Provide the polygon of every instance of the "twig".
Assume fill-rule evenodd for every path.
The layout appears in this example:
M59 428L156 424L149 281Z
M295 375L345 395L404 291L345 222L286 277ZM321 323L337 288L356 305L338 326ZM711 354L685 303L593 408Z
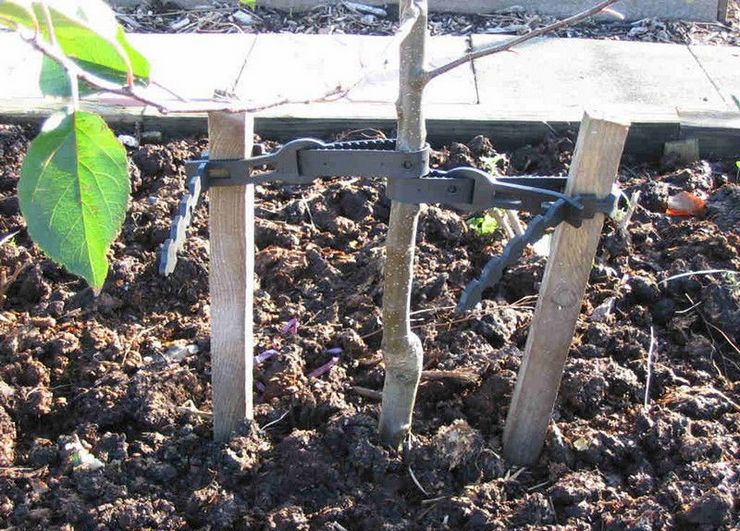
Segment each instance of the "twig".
M423 500L422 499L420 503L423 505L430 505L449 498L451 496L441 496L437 497Z
M352 386L351 388L354 392L360 396L373 400L382 400L382 392L374 390L359 386Z
M18 264L12 274L8 277L5 271L0 272L0 304L4 303L7 291L29 264L27 263Z
M646 411L649 407L649 396L650 388L652 377L653 359L655 340L654 328L652 325L650 328L650 343L647 361L647 369L646 384L644 400L644 407Z
M471 371L459 370L424 370L421 375L421 379L426 381L449 380L453 380L465 384L475 383L478 379L478 375Z
M693 271L675 275L667 278L659 282L659 284L666 284L670 281L677 279L695 275L705 275L722 274L724 273L734 275L739 275L740 272L731 270L719 269L712 269L708 270Z
M283 420L290 412L292 410L288 409L286 412L277 419L270 422L261 428L263 431L272 426Z
M524 229L518 215L515 211L510 210L506 210L505 215L513 232L516 236L520 236L524 234Z
M436 322L420 324L412 326L411 329L418 329L428 327L435 327L449 326L473 320L479 317L480 311L476 311L462 318L450 321ZM537 297L529 296L521 299L513 303L496 307L494 310L515 309L533 311L536 309L532 306L527 306L520 304L527 299L534 299ZM360 336L363 340L374 336L382 332L385 328L380 328L367 334ZM448 308L438 308L430 310L443 310ZM422 311L417 312L421 313Z
M591 8L572 16L503 43L484 47L480 49L474 50L448 63L441 66L425 72L424 77L425 83L451 70L474 60L490 55L508 50L513 47L535 38L581 21L591 16L599 13L620 0L605 0Z
M498 224L502 229L506 235L509 240L517 236L514 230L511 226L507 217L503 215L501 210L497 209L493 209L492 214Z
M76 84L73 80L74 77L103 92L118 95L152 107L162 114L213 112L217 111L230 113L247 112L253 113L289 104L308 104L334 101L343 98L363 80L360 80L349 87L343 87L339 85L327 93L316 98L296 101L285 99L272 103L259 106L249 106L235 102L225 102L213 99L184 101L168 103L157 100L143 93L140 87L133 85L120 85L90 73L81 68L59 50L43 41L40 34L26 35L19 33L22 39L34 48L59 64L69 74L73 92L76 88Z
M705 323L715 330L720 333L730 346L735 350L738 355L740 355L740 349L730 338L724 331L717 326L710 322L704 318Z
M622 235L627 235L628 227L631 221L633 216L639 205L640 195L641 197L641 191L635 191L628 199L628 206L622 218L618 224L618 229Z
M213 413L200 410L196 407L193 401L189 398L183 405L176 408L176 411L182 413L189 413L199 417L204 418L212 417Z
M411 467L409 466L408 465L408 469L410 476L415 484L419 489L425 496L429 496L429 494L422 486L416 477Z

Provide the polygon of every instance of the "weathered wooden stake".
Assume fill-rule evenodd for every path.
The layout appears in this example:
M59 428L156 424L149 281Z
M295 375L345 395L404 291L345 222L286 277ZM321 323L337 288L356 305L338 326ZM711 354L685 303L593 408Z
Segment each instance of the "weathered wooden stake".
M604 222L604 214L585 221L579 230L563 223L554 233L551 250L516 385L508 414L504 435L504 455L511 462L523 465L533 464L540 454L560 383L569 347L571 343ZM629 127L625 124L594 117L587 112L582 121L566 190L568 194L584 193L607 196L616 177Z
M214 187L209 190L210 218L210 248L211 340L214 438L218 441L226 440L242 419L253 419L252 381L253 363L253 325L252 320L254 280L254 185ZM210 113L209 118L209 151L212 158L231 159L251 156L253 140L253 117L245 113Z

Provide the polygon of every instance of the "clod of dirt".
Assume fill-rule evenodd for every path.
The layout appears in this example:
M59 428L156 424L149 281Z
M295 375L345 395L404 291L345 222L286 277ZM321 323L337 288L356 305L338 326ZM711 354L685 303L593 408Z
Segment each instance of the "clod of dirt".
M147 178L158 177L175 173L175 169L173 165L173 160L171 152L165 146L155 145L146 145L141 147L132 154L132 159L141 172L142 176Z
M482 444L482 440L478 431L472 429L468 423L463 420L457 420L448 426L441 428L434 440L439 452L446 457L448 468L451 470L457 467L468 459L470 455L480 451Z
M444 169L452 169L458 167L473 167L476 165L470 148L464 144L458 143L450 144L448 161Z
M368 195L365 191L356 189L343 189L339 196L339 203L343 215L355 222L359 222L372 215L374 199Z
M716 389L708 387L686 386L677 388L664 402L665 406L673 410L683 414L690 418L704 420L717 419L731 412L740 412L740 407L724 394Z
M655 303L651 308L651 314L655 323L661 325L667 325L676 313L676 303L670 298L664 298Z
M581 416L589 417L594 415L603 401L607 391L608 384L605 378L591 367L581 367L585 364L591 365L598 364L599 359L589 360L582 360L574 359L566 368L561 386L560 396L563 401Z
M434 206L429 206L424 210L419 223L419 231L417 235L417 241L431 241L440 240L452 243L460 242L470 230L461 218L448 210L444 210Z
M572 473L558 480L557 483L548 489L548 494L551 498L553 503L561 509L570 506L577 505L584 501L594 501L599 499L601 492L605 489L606 484L602 475L597 471L583 471L585 472Z
M476 135L467 145L467 146L472 154L477 158L493 156L492 155L496 152L489 138L482 135Z
M740 233L740 185L732 184L728 184L715 191L708 199L707 203L706 218L712 220L722 231L729 232Z
M729 517L734 505L733 497L728 493L716 487L705 493L698 499L694 501L678 515L678 518L687 525L696 526L700 526L703 528L715 528L724 524Z
M631 298L636 302L640 304L651 304L657 301L660 296L660 290L654 279L647 277L632 276L628 281L627 284L630 290Z
M650 181L645 187L640 197L640 203L647 209L653 212L663 213L667 210L669 195L669 186L665 183L658 181Z

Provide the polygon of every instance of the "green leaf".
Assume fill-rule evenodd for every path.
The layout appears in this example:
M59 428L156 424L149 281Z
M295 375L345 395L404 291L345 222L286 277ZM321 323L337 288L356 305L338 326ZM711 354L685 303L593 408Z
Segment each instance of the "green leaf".
M71 272L83 277L96 289L101 289L107 275L108 267L106 255L110 245L119 232L124 220L130 192L130 184L125 150L101 118L94 114L77 111L70 114L60 113L49 118L40 133L31 144L23 164L18 189L18 194L21 211L27 223L30 236L44 252Z
M88 72L118 85L126 85L128 74L127 60L129 62L136 81L141 84L147 84L150 73L150 64L127 40L122 27L118 24L112 11L103 1L92 1L52 0L47 1L56 38L64 53L74 60L76 64ZM42 93L47 96L68 97L70 93L69 81L63 69L47 59L43 64L39 83ZM79 87L80 96L84 96L99 92L81 81ZM43 21L43 13L40 6L37 2L34 6L38 18ZM42 24L44 34L48 37L48 28Z
M471 229L481 236L487 236L495 233L499 226L494 216L487 213L483 215L471 218L467 222Z
M129 62L135 78L142 82L147 83L150 76L150 64L128 41L122 27L116 21L113 12L104 2L96 1L47 0L55 35L62 51L84 69L107 80L121 84L126 81ZM34 7L38 19L43 21L43 12L39 4L35 2ZM44 35L48 38L48 28L42 23Z
M39 86L43 96L62 97L66 98L71 96L70 80L65 70L56 62L46 56L42 56L42 66L39 81ZM100 91L91 87L83 81L79 81L79 92L80 96L85 96L94 94ZM119 77L125 77L125 75L119 74Z
M26 0L0 0L0 27L4 27L15 30L22 26L29 29L35 29L36 25L35 17L31 7L30 1Z
M70 81L64 69L56 62L43 55L41 71L39 79L39 86L43 95L47 96L64 97L69 97L71 92L70 87Z
M42 95L56 97L69 97L71 94L69 77L66 72L57 62L45 56L42 59L42 66L39 81L39 85ZM104 68L98 65L90 64L81 61L77 61L78 65L87 71L112 82L122 85L126 84L126 73L120 72ZM82 97L101 92L100 90L95 88L80 79L79 84L79 93Z
M252 9L256 8L257 0L240 0L240 3L249 7Z

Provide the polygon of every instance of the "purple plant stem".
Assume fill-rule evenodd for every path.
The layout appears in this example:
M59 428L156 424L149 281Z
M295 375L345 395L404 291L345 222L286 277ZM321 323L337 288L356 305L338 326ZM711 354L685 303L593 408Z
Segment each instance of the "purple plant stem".
M330 371L330 369L338 363L340 358L339 356L333 356L328 362L314 370L309 373L309 378L317 378Z
M284 336L289 335L293 335L297 334L298 330L299 322L297 317L293 317L285 324L280 333Z
M256 356L254 360L256 364L260 364L263 363L274 356L278 354L278 351L274 349L270 349L263 352Z

